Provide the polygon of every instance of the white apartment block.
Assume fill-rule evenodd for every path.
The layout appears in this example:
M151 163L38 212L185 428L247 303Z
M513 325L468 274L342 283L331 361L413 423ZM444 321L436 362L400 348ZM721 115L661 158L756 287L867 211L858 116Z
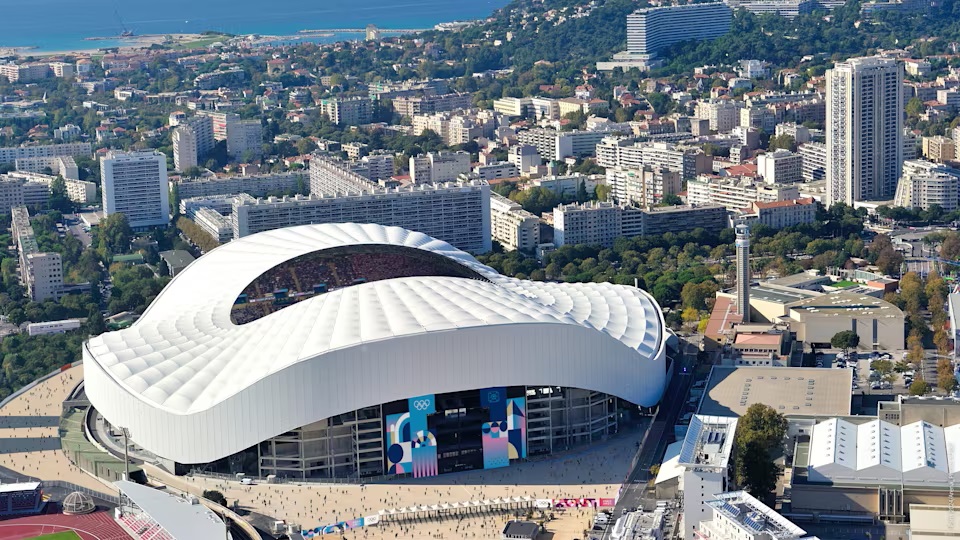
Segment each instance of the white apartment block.
M681 191L682 181L679 173L665 169L628 169L620 167L606 169L606 183L611 189L611 194L613 201L619 204L628 204L644 207L658 205L666 195L677 194Z
M494 101L493 106L493 110L507 117L522 117L526 115L532 103L531 98L522 98L506 97Z
M779 149L772 152L762 154L757 158L758 174L769 184L782 184L799 182L803 180L802 172L803 170L803 159L801 155L783 149Z
M473 95L469 93L450 93L450 94L418 96L394 97L392 103L395 112L402 116L411 118L417 115L433 114L439 112L473 108Z
M418 231L447 242L460 249L476 253L485 253L491 249L490 190L486 182L473 181L445 184L428 184L388 189L379 188L363 193L256 199L244 194L235 198L231 216L234 239L259 232L296 225L326 223L375 223Z
M142 229L157 226L166 227L169 222L169 188L166 165L166 157L161 153L153 151L133 152L110 151L101 160L101 182L105 216L121 213L125 214L132 229Z
M58 157L49 157L23 158L15 160L15 167L17 171L21 171L35 173L44 173L45 169L49 168L53 176L59 175L68 180L79 180L79 170L75 160L72 156L62 156Z
M68 197L71 201L82 204L87 204L95 202L97 198L97 185L93 182L69 179L71 180L65 180L65 185Z
M622 231L622 215L625 209L611 202L594 202L589 203L562 205L557 207L553 210L554 244L559 247L564 245L597 244L605 246L612 246L616 238L623 236Z
M451 182L457 180L461 174L466 174L470 172L470 156L468 152L459 151L457 152L438 152L409 158L409 168L411 181L416 184Z
M655 55L658 50L681 41L711 39L724 35L730 30L732 19L732 10L727 5L718 2L712 3L665 6L640 9L627 16L627 53L639 55Z
M373 103L368 97L354 97L350 98L329 98L320 100L319 107L319 114L326 115L331 122L337 125L345 125L356 126L370 123L372 121L373 107Z
M261 123L259 119L249 119L247 120L237 120L229 124L227 142L227 150L228 156L235 159L239 159L243 157L245 153L250 153L255 157L262 155L262 148L263 140Z
M681 448L678 465L683 468L683 505L684 525L683 538L688 539L698 538L700 524L712 517L712 507L707 503L715 498L715 494L727 492L729 469L738 418L728 417L694 415L691 420Z
M50 299L57 300L63 292L63 274L61 256L57 253L40 253L26 207L19 206L11 208L11 232L16 242L19 258L20 274L21 280L31 299L38 302Z
M416 115L412 119L413 134L418 136L427 130L437 133L448 147L466 143L481 137L493 138L499 114L494 111L470 109L463 111L451 111L441 112L429 115Z
M221 244L229 242L233 239L233 229L231 219L213 209L205 207L194 209L191 219L205 232Z
M69 78L74 76L75 69L73 64L61 62L54 62L49 64L49 66L54 76L58 78Z
M286 172L282 173L242 176L212 177L203 177L190 179L182 178L171 185L177 189L177 198L184 199L198 197L222 195L235 195L241 193L246 193L256 197L279 192L292 192L303 186L309 185L309 178L307 173L301 172Z
M514 178L518 177L520 173L518 168L514 164L507 162L495 162L484 165L479 165L473 169L473 174L478 178L487 181L510 178Z
M597 132L577 130L569 131L562 131L544 128L536 128L522 131L517 134L520 144L535 146L542 159L549 161L556 161L568 157L574 157L581 158L595 155L597 145L607 135L603 132Z
M904 160L912 160L920 157L920 136L908 127L903 128L902 144ZM955 142L958 139L954 138Z
M827 146L823 143L809 142L798 146L798 153L802 159L802 164L801 175L804 181L811 182L826 179Z
M198 148L196 135L190 127L183 125L174 129L171 137L173 149L174 164L175 170L182 172L192 167L198 167Z
M391 154L374 154L362 157L359 162L355 163L351 166L354 171L368 179L375 182L382 179L387 179L393 176L395 172L395 157Z
M903 162L902 136L904 107L903 90L903 66L895 59L865 56L838 63L826 73L827 99L826 144L828 149L826 174L827 178L826 206L841 202L852 205L855 201L892 199L895 193Z
M791 122L777 124L774 131L777 137L785 135L792 137L797 145L803 144L811 141L810 129L805 126Z
M714 494L706 504L713 511L708 514L707 519L700 522L692 538L696 540L797 540L806 535L806 531L793 523L745 491L738 491L726 493Z
M496 193L491 192L490 210L491 214L491 232L492 238L500 243L507 250L520 250L525 252L532 253L540 243L540 221L538 217L525 210L517 203Z
M695 111L695 117L708 120L710 129L720 133L727 133L733 130L733 128L740 125L740 111L743 107L743 102L723 99L717 99L709 101L703 101L696 104Z
M67 124L59 128L54 129L54 139L63 141L64 142L71 142L80 138L82 134L82 129L78 126L74 124Z
M310 164L310 193L314 195L366 192L375 189L376 185L364 176L354 171L350 164L330 157L314 155Z
M681 174L681 179L689 179L694 177L699 173L710 172L712 165L712 159L700 150L693 148L682 148L670 143L660 142L636 142L629 139L618 139L611 136L602 140L596 147L598 164L604 168L620 167L626 169L640 169L649 168L653 170L664 169Z
M510 147L508 151L508 161L517 167L521 175L529 174L531 170L534 170L542 165L542 160L535 146L519 144Z
M894 205L909 208L920 208L927 211L932 205L939 205L945 212L952 212L960 208L960 170L955 169L927 161L919 160L909 160L904 162L903 169L903 174L899 182L894 201Z
M74 142L70 143L47 145L37 145L13 147L6 147L0 148L0 163L14 163L18 159L39 158L69 156L72 157L76 156L89 157L92 155L92 150L91 143L87 142Z
M709 175L701 175L687 183L687 202L692 205L720 204L730 210L736 210L749 207L754 202L774 202L800 198L799 189L796 185L769 185L746 178L730 177L721 177Z

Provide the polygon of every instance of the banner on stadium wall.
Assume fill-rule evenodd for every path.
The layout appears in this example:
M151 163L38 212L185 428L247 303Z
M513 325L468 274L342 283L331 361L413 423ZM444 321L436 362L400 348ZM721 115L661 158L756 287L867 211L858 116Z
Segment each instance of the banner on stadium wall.
M616 504L616 498L563 498L561 499L537 499L534 506L539 509L554 508L585 508L614 507Z
M352 520L344 521L329 525L301 531L301 536L307 539L330 534L339 534L347 530L369 526L373 526L379 524L379 516L368 516Z

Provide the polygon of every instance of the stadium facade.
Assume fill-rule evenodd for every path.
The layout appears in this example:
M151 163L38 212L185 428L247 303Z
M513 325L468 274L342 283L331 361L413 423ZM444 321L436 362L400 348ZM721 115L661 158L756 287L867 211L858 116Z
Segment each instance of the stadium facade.
M605 283L569 284L528 281L505 277L443 241L400 228L366 224L325 224L294 227L256 234L216 248L177 275L132 327L94 337L84 345L85 387L90 401L112 426L128 428L134 442L180 473L196 465L228 465L231 471L299 477L338 477L407 474L419 477L460 470L501 467L515 460L602 439L617 431L621 411L629 405L653 406L660 400L667 378L665 324L657 302L641 289Z

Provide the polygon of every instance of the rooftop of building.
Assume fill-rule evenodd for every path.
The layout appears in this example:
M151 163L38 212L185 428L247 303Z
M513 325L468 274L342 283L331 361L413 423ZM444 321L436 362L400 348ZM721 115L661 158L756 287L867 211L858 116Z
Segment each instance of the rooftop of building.
M741 314L737 312L736 303L734 299L718 295L705 330L705 335L717 341L724 335L732 331L733 325L741 323L743 319Z
M752 404L759 403L770 406L782 414L825 415L850 415L852 374L850 370L814 368L769 367L739 366L735 367L716 366L712 369L698 413L703 415L742 416Z
M168 251L164 251L159 253L160 258L164 260L171 268L184 268L196 259L186 250L170 250Z
M828 276L803 272L794 274L770 280L764 283L789 287L796 287L830 281Z
M750 292L751 301L759 300L787 305L805 299L820 296L820 294L815 292L798 289L786 290L769 287L762 283L757 285L752 286Z
M806 198L792 199L782 201L766 202L761 202L757 201L752 204L759 209L768 209L790 207L795 206L810 205L815 203L815 201L811 196Z
M739 328L734 343L734 344L740 346L770 346L779 345L783 338L783 333L751 333L747 334L743 333L739 333Z
M771 540L783 540L794 539L804 535L806 531L802 529L745 491L738 491L716 495L716 500L708 501L708 505L734 523L736 527L751 535L765 534L764 538Z
M797 319L849 316L857 315L863 317L888 318L903 318L904 314L898 307L881 299L864 295L845 292L840 292L835 294L823 295L805 299L789 305L792 317L795 311Z
M680 451L678 463L685 466L727 468L734 444L734 436L738 420L737 417L699 414L692 417Z

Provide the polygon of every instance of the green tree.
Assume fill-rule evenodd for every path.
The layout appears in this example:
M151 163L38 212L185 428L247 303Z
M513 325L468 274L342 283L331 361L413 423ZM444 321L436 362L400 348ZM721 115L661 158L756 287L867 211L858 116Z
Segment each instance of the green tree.
M133 233L126 215L122 213L115 213L101 220L99 227L98 234L100 241L100 248L110 255L126 253L129 249Z
M855 348L859 345L860 339L858 334L851 330L846 330L836 333L831 339L831 347L842 349L845 354L848 349Z
M925 106L922 100L917 97L913 97L908 101L906 106L905 111L908 117L914 118L918 118L925 110Z
M915 396L920 396L924 395L928 393L930 389L928 383L922 379L915 379L911 384L909 388L909 394Z
M74 207L73 202L68 198L65 180L59 175L50 183L50 208L64 213L72 212Z
M605 184L597 184L594 191L595 198L600 201L607 201L611 190L611 187Z
M203 498L205 498L213 502L222 506L226 506L227 502L226 498L220 491L214 490L204 490L202 494Z
M796 151L797 147L796 141L793 136L786 134L771 137L767 148L771 151L779 149L783 149L791 151Z
M106 331L106 327L104 319L99 307L95 305L91 305L86 322L86 331L89 335L94 336L98 335Z
M787 427L787 419L771 407L763 404L755 404L750 406L746 412L739 420L735 439L737 450L734 466L736 483L761 500L769 500L772 493L775 488L779 469L774 462L777 453L781 448Z

